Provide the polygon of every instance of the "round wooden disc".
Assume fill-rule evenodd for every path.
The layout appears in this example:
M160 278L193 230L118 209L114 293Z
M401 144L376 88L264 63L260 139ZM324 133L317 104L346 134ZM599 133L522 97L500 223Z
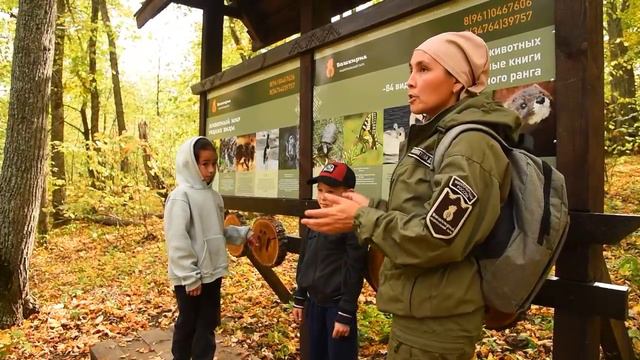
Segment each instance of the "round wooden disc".
M237 245L227 243L226 245L228 253L235 257L241 257L246 255L246 249L245 244ZM225 227L231 225L240 226L242 225L242 221L238 214L230 213L225 217L224 224Z
M279 265L284 261L286 254L286 239L284 227L279 221L272 218L258 218L253 222L252 229L255 237L257 238L258 246L251 247L251 251L260 264L269 267L274 267Z
M384 259L384 255L382 251L378 249L375 245L371 245L368 251L367 260L367 270L366 279L367 281L376 292L379 285L379 275L382 264Z

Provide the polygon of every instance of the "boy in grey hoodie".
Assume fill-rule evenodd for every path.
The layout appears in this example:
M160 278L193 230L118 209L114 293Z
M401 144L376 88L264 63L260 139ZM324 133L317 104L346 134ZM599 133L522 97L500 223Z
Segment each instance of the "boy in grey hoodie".
M180 146L176 158L176 173L178 185L167 198L164 215L164 226L168 257L168 274L176 295L179 313L175 326L172 345L172 352L175 360L208 360L213 359L215 351L214 331L220 320L220 293L222 276L228 274L225 243L241 244L252 237L249 227L223 226L224 206L222 197L209 186L216 175L217 154L213 145L206 137L195 137L188 140Z

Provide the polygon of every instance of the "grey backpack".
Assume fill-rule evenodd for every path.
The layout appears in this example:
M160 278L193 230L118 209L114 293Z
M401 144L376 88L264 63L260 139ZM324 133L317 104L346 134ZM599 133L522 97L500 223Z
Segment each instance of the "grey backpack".
M500 216L486 240L473 250L480 268L483 294L488 309L485 324L488 328L504 328L509 326L528 310L534 297L544 282L564 243L569 225L568 204L564 176L558 171L537 157L521 149L511 147L490 128L476 124L463 124L447 130L443 138L436 148L434 158L434 170L440 168L445 152L452 142L460 133L468 131L479 131L488 135L500 144L510 163L511 179L511 187L508 198L501 208Z

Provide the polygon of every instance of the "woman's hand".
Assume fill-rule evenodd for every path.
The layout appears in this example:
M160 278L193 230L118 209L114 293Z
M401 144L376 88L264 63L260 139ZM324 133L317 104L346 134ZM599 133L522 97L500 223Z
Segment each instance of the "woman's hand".
M326 193L325 198L330 206L324 208L304 211L307 218L301 220L302 223L315 231L332 234L348 232L353 230L353 223L357 210L362 207L367 206L369 202L368 198L360 194L353 192L342 193L342 197Z

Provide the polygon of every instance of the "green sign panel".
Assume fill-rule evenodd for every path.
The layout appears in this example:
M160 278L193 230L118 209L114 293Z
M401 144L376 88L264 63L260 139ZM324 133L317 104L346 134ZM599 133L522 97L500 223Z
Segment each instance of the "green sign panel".
M298 198L298 152L299 92L300 74L298 66L299 61L295 60L268 70L251 79L211 91L208 95L207 121L206 126L207 135L214 143L219 150L218 175L213 185L222 195L229 195L253 197L271 197Z
M424 40L441 32L467 30L476 33L487 42L491 59L488 91L493 91L494 99L520 114L528 125L524 127L534 139L536 156L555 157L555 119L553 115L553 81L555 77L555 47L554 0L468 0L449 2L378 29L354 37L317 52L315 65L313 156L314 172L318 173L324 164L332 160L344 161L354 168L357 178L357 190L367 195L387 198L390 175L398 161L399 145L405 138L410 126L421 118L410 113L407 103L407 90L408 64L412 51Z

